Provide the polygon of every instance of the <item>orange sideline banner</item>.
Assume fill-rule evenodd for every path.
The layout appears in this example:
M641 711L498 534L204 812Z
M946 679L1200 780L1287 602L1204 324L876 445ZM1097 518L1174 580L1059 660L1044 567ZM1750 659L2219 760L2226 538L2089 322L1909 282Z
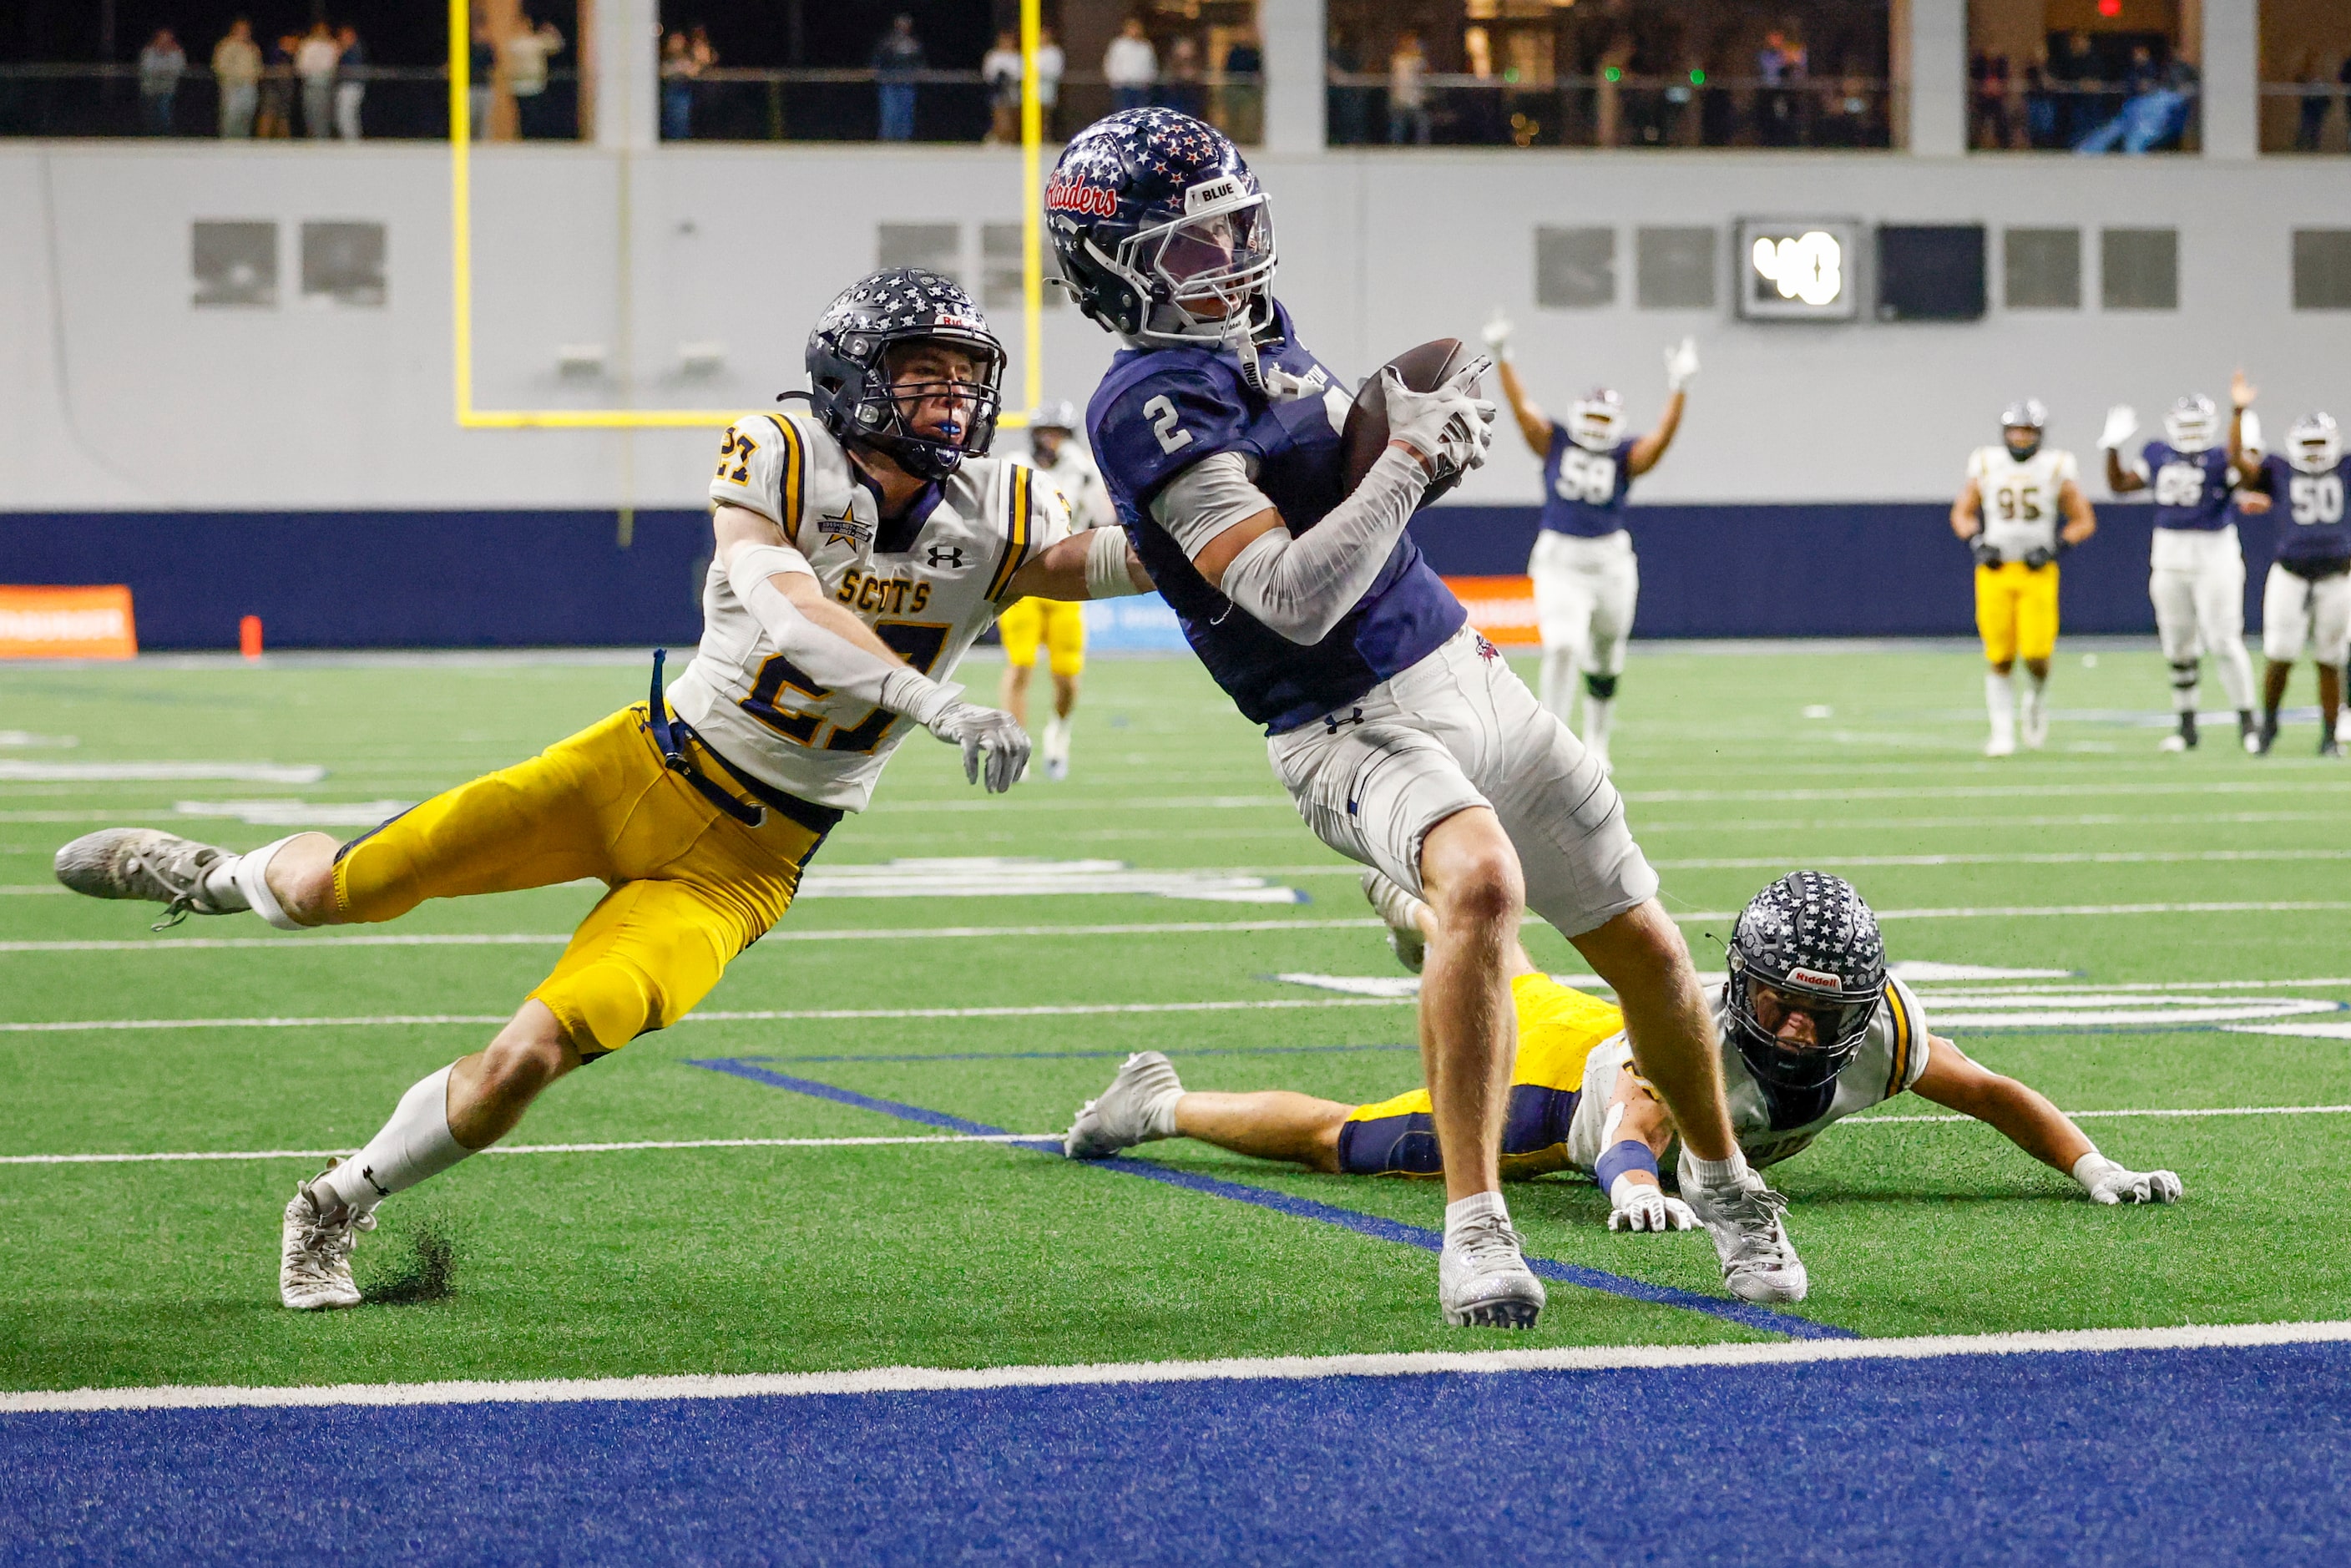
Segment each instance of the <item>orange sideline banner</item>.
M1531 579L1523 575L1448 577L1443 580L1466 607L1470 625L1497 645L1540 645L1540 635Z
M131 659L137 653L131 592L127 585L77 587L0 586L0 659L63 658Z

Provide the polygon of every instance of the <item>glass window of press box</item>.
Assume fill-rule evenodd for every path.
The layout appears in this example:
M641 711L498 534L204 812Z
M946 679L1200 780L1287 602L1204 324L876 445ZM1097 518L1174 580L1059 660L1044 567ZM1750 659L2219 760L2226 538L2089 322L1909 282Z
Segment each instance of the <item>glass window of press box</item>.
M1602 147L1884 148L1898 144L1902 106L1889 46L1894 0L1329 0L1329 139L1335 144L1446 144Z
M2199 0L1970 0L1969 7L1969 142L1975 151L2132 155L2198 151L2199 143L2202 23Z
M2351 4L2344 0L2261 0L2259 35L2261 94L2260 146L2264 153L2344 155L2351 151Z

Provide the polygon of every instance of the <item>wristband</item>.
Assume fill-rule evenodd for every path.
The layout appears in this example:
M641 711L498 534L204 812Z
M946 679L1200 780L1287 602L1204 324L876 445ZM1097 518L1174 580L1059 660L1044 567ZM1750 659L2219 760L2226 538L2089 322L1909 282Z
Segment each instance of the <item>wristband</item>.
M883 680L880 706L904 716L927 727L959 699L961 688L938 683L909 668L892 670Z
M1613 1145L1604 1151L1595 1164L1594 1172L1595 1181L1609 1193L1613 1204L1616 1199L1615 1186L1625 1176L1635 1173L1646 1174L1652 1185L1659 1185L1659 1166L1653 1152L1643 1141L1626 1138Z
M1134 595L1145 591L1134 586L1127 569L1128 542L1123 528L1105 527L1090 530L1085 564L1086 587L1090 600L1100 600Z

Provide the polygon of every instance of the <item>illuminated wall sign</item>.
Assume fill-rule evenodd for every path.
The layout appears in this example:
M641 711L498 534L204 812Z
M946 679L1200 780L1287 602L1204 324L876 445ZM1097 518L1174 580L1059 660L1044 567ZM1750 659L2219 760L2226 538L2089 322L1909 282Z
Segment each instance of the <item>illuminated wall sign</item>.
M1735 261L1739 270L1738 313L1748 319L1851 320L1858 314L1859 281L1855 274L1862 225L1855 220L1742 220L1738 225Z

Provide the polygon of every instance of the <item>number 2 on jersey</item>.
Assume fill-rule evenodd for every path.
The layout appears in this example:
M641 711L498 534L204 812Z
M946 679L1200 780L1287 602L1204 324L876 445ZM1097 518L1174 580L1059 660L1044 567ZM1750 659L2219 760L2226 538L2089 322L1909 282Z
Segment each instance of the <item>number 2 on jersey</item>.
M829 722L820 716L795 711L796 706L821 702L831 695L830 689L816 683L778 653L763 660L750 693L738 703L744 711L761 724L799 746L818 747L817 735ZM940 658L951 629L947 624L886 622L873 626L876 635L912 667L926 675ZM870 754L880 743L899 715L877 706L864 722L850 729L836 726L819 749Z
M1193 438L1191 433L1178 426L1176 411L1168 396L1162 394L1152 398L1143 405L1143 413L1152 417L1152 429L1164 453L1171 454L1190 444Z

